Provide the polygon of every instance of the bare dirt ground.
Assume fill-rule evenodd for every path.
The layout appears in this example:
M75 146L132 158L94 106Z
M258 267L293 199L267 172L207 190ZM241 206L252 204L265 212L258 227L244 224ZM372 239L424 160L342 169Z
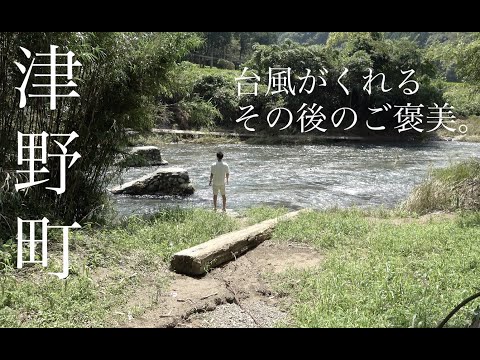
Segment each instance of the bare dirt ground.
M126 327L271 327L280 321L288 321L287 315L281 308L280 303L282 295L275 292L266 275L281 272L290 268L300 269L319 265L323 258L320 253L309 247L293 244L279 244L267 241L233 261L213 270L201 278L194 278L174 273L164 269L171 279L169 285L159 293L154 304L141 314L128 319L125 323L118 325ZM145 294L148 290L144 289L143 293L136 294L132 298L133 303L143 298L151 298L151 294Z

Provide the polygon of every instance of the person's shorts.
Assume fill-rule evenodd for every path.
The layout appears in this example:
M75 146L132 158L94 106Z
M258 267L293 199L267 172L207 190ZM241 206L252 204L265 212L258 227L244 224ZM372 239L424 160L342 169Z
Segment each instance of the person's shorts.
M225 196L225 185L215 185L214 183L213 188L213 193L214 195L218 195L218 192L220 192L222 196Z

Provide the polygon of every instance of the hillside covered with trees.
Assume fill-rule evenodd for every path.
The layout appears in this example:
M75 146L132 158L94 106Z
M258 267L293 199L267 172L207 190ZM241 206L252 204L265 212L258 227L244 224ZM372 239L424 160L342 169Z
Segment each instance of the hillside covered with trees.
M434 103L443 105L447 102L455 107L455 115L464 118L480 115L480 96L475 89L475 83L467 74L469 65L474 59L465 61L463 57L467 48L473 49L478 42L478 33L399 33L224 33L199 33L204 43L185 58L196 65L185 63L186 75L179 77L177 85L184 93L175 92L175 96L160 99L166 106L161 122L163 126L178 126L183 129L205 127L212 127L241 130L235 120L242 115L240 108L253 105L263 119L276 107L284 106L296 112L302 104L317 103L330 112L347 105L359 108L358 118L365 121L369 108L377 108L387 103L396 105L422 103L432 107ZM268 67L291 68L293 76L292 88L299 88L303 85L302 79L308 69L318 77L324 69L330 70L324 77L328 86L324 88L316 87L311 94L265 96L268 85ZM260 96L237 97L235 78L240 76L241 70L246 66L260 76ZM376 87L371 95L364 92L363 85L371 67L373 74L384 73L387 86L394 88L391 92L382 92ZM413 96L406 96L398 87L403 81L401 70L415 69L414 77L420 84L419 92ZM349 69L344 79L350 94L346 95L336 82L345 68ZM390 114L387 120L384 113L375 114L379 121L395 121ZM360 126L350 132L368 133L364 126ZM289 132L298 133L298 127L292 126ZM266 130L265 125L264 121L259 124ZM380 85L379 78L376 85Z

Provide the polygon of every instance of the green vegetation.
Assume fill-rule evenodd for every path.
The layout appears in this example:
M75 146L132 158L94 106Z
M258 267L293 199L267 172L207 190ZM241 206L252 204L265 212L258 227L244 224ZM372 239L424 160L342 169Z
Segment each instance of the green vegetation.
M444 96L447 101L455 107L454 114L468 120L473 117L480 115L480 100L479 95L480 73L479 67L480 49L480 33L467 33L463 36L460 36L454 40L442 43L438 42L432 44L427 51L428 57L435 61L438 68L443 69L449 69L456 72L454 78L447 73L444 78L450 81L462 81L461 83L449 82L438 83L440 87L444 87ZM473 132L469 131L463 140L469 141L480 141L477 133L478 129L474 127Z
M452 308L465 298L479 289L480 257L478 251L480 244L480 224L478 214L462 216L457 220L433 216L430 221L406 220L400 221L367 219L360 211L336 210L302 214L298 219L280 224L276 229L273 236L276 241L300 241L318 248L325 256L324 262L318 267L302 271L290 271L276 278L278 290L294 300L289 306L291 326L306 327L435 327ZM476 303L474 302L457 313L447 326L462 327L470 325Z
M246 210L243 215L248 219L248 225L251 225L270 219L286 214L289 210L284 207L277 207L259 206L257 207L253 207Z
M251 55L253 44L272 44L277 41L278 33L272 32L203 32L198 34L204 41L203 47L189 57L192 61L202 65L207 65L230 69L231 67L235 68L235 64L240 64Z
M111 168L117 154L125 142L125 128L151 129L154 119L155 99L173 73L177 62L191 50L201 44L199 39L194 33L80 33L50 33L2 32L0 36L0 88L10 90L0 92L0 167L2 171L0 175L0 246L6 240L16 235L17 216L23 219L34 219L46 217L53 223L71 224L75 221L86 221L94 217L105 202L105 186L110 182ZM34 186L22 192L16 192L14 188L17 164L17 131L27 134L70 134L73 130L79 135L68 149L70 154L77 151L82 158L66 173L67 191L59 197L55 191L45 190L43 186ZM57 110L50 110L50 98L29 99L24 109L19 109L19 97L14 89L23 83L23 75L13 64L21 53L19 45L34 52L47 52L51 44L58 44L62 53L73 51L83 66L74 75L80 97L57 102ZM59 164L50 158L46 167L50 172L47 176L41 173L36 180L48 178L52 187L60 183ZM52 141L48 149L57 152ZM27 178L18 178L18 182L26 182Z
M315 45L326 44L328 40L329 36L329 32L284 32L279 35L278 42L281 43L288 40L307 45Z
M395 104L420 103L431 106L435 103L442 104L447 101L455 107L455 114L459 117L470 117L477 114L477 93L470 91L471 87L462 83L456 86L445 79L458 81L457 71L464 80L473 81L474 67L468 65L474 63L475 53L475 33L348 33L281 33L276 42L265 33L202 33L205 40L204 50L207 54L213 51L220 58L212 65L231 70L232 49L238 49L238 39L256 37L264 39L257 44L252 40L246 41L249 55L242 58L243 62L239 67L247 66L258 72L262 78L258 96L237 97L234 78L240 76L240 71L223 71L219 69L192 65L185 62L178 70L166 96L162 96L158 122L161 126L177 126L181 129L213 129L217 128L243 130L234 120L241 116L240 106L253 105L260 119L264 119L271 110L277 107L285 107L293 111L305 103L320 103L327 118L321 125L330 133L344 133L342 127L334 128L328 114L343 106L354 107L359 119L369 118L369 122L386 124L388 130L380 132L368 130L364 122L360 122L348 132L371 136L379 135L416 137L420 135L414 132L400 134L392 128L398 125L395 117L385 111L372 115L368 108L387 103ZM317 71L323 68L329 68L329 73L325 78L328 86L315 89L311 96L305 93L294 96L266 96L268 69L273 63L275 67L291 67L294 75L292 85L299 89L306 68ZM373 94L369 95L362 89L369 67L376 73L383 72L392 91L383 94L375 85ZM397 87L405 78L397 70L409 67L415 70L415 79L421 84L419 92L413 96L407 96ZM279 133L278 129L288 121L282 117L273 130L266 121L257 121L255 128L257 132ZM347 96L336 82L345 66L349 71L343 82L351 92ZM286 132L298 133L299 122L294 122ZM463 140L475 140L475 137L463 137ZM454 58L451 54L465 54ZM327 44L322 46L310 44ZM424 124L427 129L430 125Z
M470 42L467 44L462 43L458 44L456 48L457 52L454 53L457 63L459 73L462 79L478 87L480 84L480 33L476 32L472 37L476 40Z
M468 161L459 163L443 169L436 169L432 170L428 179L413 190L412 194L403 205L405 209L422 214L435 211L475 210L480 211L480 161L477 159L472 159Z
M154 253L165 261L169 261L171 255L175 252L202 242L226 232L233 231L237 226L234 220L227 216L210 211L199 209L166 209L158 212L146 219L139 217L134 217L128 218L122 227L108 230L103 233L94 232L95 236L103 237L126 250L146 250Z
M288 295L290 319L289 326L310 327L431 327L436 325L454 306L478 287L480 259L476 250L480 244L480 216L478 212L463 213L456 217L434 216L427 218L406 217L407 213L385 210L372 212L358 209L343 210L336 209L325 211L311 211L300 215L297 219L279 224L273 234L273 241L301 242L313 246L326 258L319 267L303 270L290 271L270 277L280 294ZM172 253L239 227L238 221L222 214L204 210L162 210L148 219L131 218L121 225L102 230L86 229L75 232L71 242L71 275L65 283L47 275L43 269L28 268L20 272L4 271L0 280L0 326L42 327L121 326L126 320L127 315L136 316L155 304L170 279L164 269ZM262 207L250 209L246 212L248 224L282 214L287 210ZM471 303L450 321L449 326L465 326L470 323L475 303ZM131 301L131 295L147 287L152 287L149 301L140 305Z
M238 100L236 96L235 83L234 79L237 75L235 71L212 68L204 68L188 62L182 62L177 69L177 73L170 79L168 91L164 92L159 98L159 102L156 123L157 127L171 127L184 130L188 129L207 130L219 127L232 127L238 108Z
M480 258L477 250L480 244L480 214L478 206L478 178L480 163L476 159L433 171L431 177L447 186L442 189L450 191L449 187L476 182L477 191L465 192L460 201L450 200L462 212L418 215L438 208L416 208L414 212L403 207L392 210L381 208L365 210L356 208L306 212L293 219L279 224L274 231L272 241L283 242L298 242L314 247L325 257L319 266L303 270L291 270L268 277L288 304L289 320L284 325L299 327L434 327L457 304L477 289L480 270ZM220 213L199 209L164 209L146 218L132 217L117 225L102 229L86 227L72 234L70 277L63 283L47 275L44 269L34 267L13 271L14 258L8 251L1 254L6 267L0 277L0 326L65 326L122 326L128 316L136 316L155 304L169 282L167 264L173 253L224 233L286 213L288 209L263 206L246 210L243 218L235 219ZM448 326L463 327L470 324L476 305L473 301L450 320ZM132 294L150 289L148 301L136 303ZM48 270L53 271L59 267L60 254L56 250Z
M472 35L472 33L453 32L385 32L384 35L387 39L396 39L407 38L414 41L423 47L436 43L455 42L461 39L468 40ZM278 35L279 42L283 42L287 39L303 44L309 45L314 44L326 44L329 39L331 33L327 32L285 32Z
M445 89L444 96L446 101L455 108L454 112L458 117L480 116L480 92L473 86L466 83L445 83Z
M219 59L217 62L217 67L221 69L234 70L235 70L235 64L230 61L222 59Z
M70 255L70 277L64 282L50 275L41 267L31 267L14 271L12 267L14 257L0 251L0 260L3 253L7 267L0 275L0 327L94 327L115 325L129 313L143 311L128 302L130 295L153 282L159 292L170 281L164 271L171 256L175 252L202 242L226 232L239 228L239 223L233 219L220 213L198 209L172 209L163 210L148 218L133 217L128 219L121 225L102 229L91 229L87 227L72 234L70 242L72 249ZM53 261L48 270L58 271L59 261ZM61 254L55 252L49 256L61 260ZM153 294L150 303L155 300ZM124 317L115 314L120 312Z
M471 32L383 32L384 39L397 40L406 39L415 42L418 46L429 50L429 55L432 55L432 48L435 53L439 47L444 48L462 42L467 44L473 41L477 33ZM324 45L328 43L332 44L332 38L347 38L351 33L346 32L340 33L318 32L286 32L280 34L278 38L278 43L282 43L288 39L304 45ZM456 62L447 61L443 60L436 63L440 74L448 81L458 81L458 77L456 71ZM449 53L455 53L450 50Z
M274 137L287 120L281 117L273 130L265 119L273 108L286 107L295 115L304 103L322 105L328 135L398 135L396 118L382 111L372 116L370 108L389 103L393 105L451 103L468 130L465 140L480 140L480 33L283 33L231 33L100 33L90 32L58 33L0 32L0 88L8 90L0 92L0 282L0 326L47 326L64 327L120 325L128 317L144 309L129 297L147 284L157 292L150 294L152 305L169 281L165 267L174 252L226 232L285 213L288 209L261 207L247 210L242 220L199 209L162 210L148 218L133 217L118 225L108 227L106 186L117 172L115 161L128 145L179 142L176 135L155 136L148 133L153 126L186 129L243 131L243 124L236 124L242 106L252 105L262 121L250 123L272 143L298 142ZM312 211L279 226L274 233L274 240L306 243L322 251L326 261L315 269L285 273L277 279L279 289L293 300L291 326L341 326L432 327L455 305L478 288L480 225L480 162L474 159L443 169L432 170L428 179L413 191L409 199L398 209ZM78 152L82 157L66 174L67 191L62 196L39 185L17 193L13 185L29 180L17 171L17 131L27 134L68 134L74 131L80 136L69 145L69 153ZM83 67L73 75L80 98L60 99L52 112L48 98L28 99L26 107L20 110L16 89L23 81L23 74L11 64L20 59L27 65L19 46L35 52L46 52L51 44L57 44L62 52L73 51ZM47 217L53 226L80 222L84 228L71 234L70 278L62 283L37 266L15 270L17 217L34 220ZM269 67L291 67L297 95L266 95ZM260 75L259 95L238 97L235 79L244 65ZM336 128L329 116L342 106L355 109L359 122L346 134L347 119ZM317 77L325 67L326 87L316 86L311 94L298 92L307 68ZM413 69L420 88L417 94L408 97L398 86L405 78L399 70ZM385 73L388 92L382 92L376 82L370 96L362 89L368 72ZM474 303L453 318L449 326L464 326L470 321ZM53 238L50 271L58 271L60 264L60 240ZM59 183L58 163L47 162L51 187ZM387 126L385 132L373 132L365 127L367 117L371 124ZM289 129L280 133L294 135L301 133L296 117ZM350 91L347 96L337 82L344 68L350 69L342 81ZM209 137L190 140L197 142L225 142L224 138ZM323 139L305 136L303 141L315 144ZM428 214L434 211L458 211L453 215ZM137 137L129 137L126 128L141 132ZM46 174L37 174L36 181L46 178ZM251 143L266 140L252 137Z
M280 292L293 298L293 307L290 306L291 326L308 327L432 327L437 325L453 307L479 288L480 256L477 249L480 244L480 214L479 187L480 161L473 159L446 168L432 170L430 177L413 192L406 205L393 210L379 209L369 210L351 209L341 210L313 211L303 214L293 220L279 224L273 234L273 240L305 243L319 250L325 257L324 263L319 267L302 271L290 271L275 278ZM470 325L477 304L473 303L463 309L449 322L448 326L463 327ZM417 216L438 210L448 211L461 210L457 215L442 214Z
M318 104L322 106L321 113L327 117L321 124L322 128L327 129L327 134L345 134L345 130L352 122L351 115L348 111L343 124L335 126L330 116L337 110L343 107L353 108L358 118L356 125L348 131L348 135L389 136L397 136L414 137L420 135L416 132L401 133L395 128L399 121L389 112L382 111L372 114L371 108L376 108L384 104L424 104L443 103L441 91L434 83L435 75L435 68L423 51L413 42L406 39L396 40L383 39L381 33L332 33L326 46L317 45L307 46L287 41L280 45L259 45L246 65L258 72L263 84L267 86L270 67L290 68L294 75L291 86L300 89L303 83L301 77L306 75L307 68L318 76L321 68L328 69L328 74L323 75L326 82L325 86L316 86L310 94L305 91L294 96L286 94L267 97L277 99L275 104L262 103L259 97L254 106L263 120L274 105L280 105L295 112L305 104ZM368 94L363 88L366 82L365 78L369 73L369 69L373 69L374 74L384 73L386 80L386 87L392 89L386 93L380 90L380 78L373 88L372 94ZM406 79L400 70L415 69L415 78L421 85L414 95L406 95L400 85ZM292 123L283 133L300 133L301 121ZM369 130L364 119L369 119L370 123L381 124L386 128L382 131ZM349 90L348 96L337 82L345 68L349 69L342 82ZM288 115L280 116L276 129L287 124ZM259 124L260 129L268 129L268 123L264 121ZM428 131L430 125L425 124Z

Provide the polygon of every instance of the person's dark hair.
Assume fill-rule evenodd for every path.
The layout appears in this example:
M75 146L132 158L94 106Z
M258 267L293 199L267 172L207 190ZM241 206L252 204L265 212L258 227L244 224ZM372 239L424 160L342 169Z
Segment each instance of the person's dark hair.
M224 155L223 156L223 152L220 151L216 153L218 154L216 155L218 160L222 160Z

